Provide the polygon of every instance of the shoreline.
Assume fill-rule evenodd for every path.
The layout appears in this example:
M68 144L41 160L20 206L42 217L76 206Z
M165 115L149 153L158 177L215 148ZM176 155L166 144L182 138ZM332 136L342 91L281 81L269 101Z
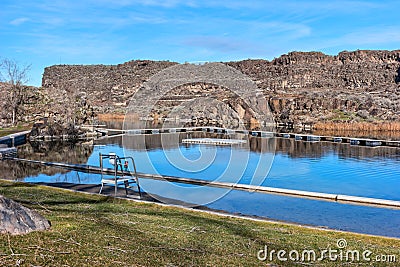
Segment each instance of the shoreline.
M95 188L91 185L82 184L60 183L36 183L22 182L24 183L36 185L78 193L82 193L90 195L100 195L115 198L119 198L140 203L149 203L163 207L173 207L188 211L192 211L215 215L222 217L235 218L259 222L264 222L274 224L292 226L320 231L330 231L338 233L352 234L369 237L386 238L400 241L400 238L396 237L370 234L336 229L323 226L317 226L309 224L302 224L294 222L281 220L276 220L271 218L253 215L237 214L231 213L227 211L210 208L202 205L193 206L190 204L182 202L178 200L168 199L172 203L167 203L161 202L150 195L146 194L147 199L141 199L131 198L128 196L120 196L114 197L112 194L114 187L108 185L110 194L104 193L100 194L92 192ZM71 188L67 188L68 185L72 185ZM73 187L79 188L75 190ZM103 191L107 193L107 190ZM122 192L122 188L120 188Z
M95 196L100 196L131 201L138 203L146 203L164 207L177 208L186 211L197 212L204 213L221 217L241 219L243 220L273 224L298 227L305 229L309 229L324 232L331 232L345 234L352 234L366 237L390 239L393 240L400 241L400 238L391 236L377 235L352 231L348 231L326 227L327 226L318 226L310 224L304 224L288 221L278 220L271 218L253 215L239 214L235 214L227 211L206 207L208 206L198 205L194 206L189 203L182 202L178 200L171 199L167 199L170 203L161 202L153 197L153 196L146 193L144 199L141 199L133 197L125 196L123 188L118 188L118 196L113 196L114 186L105 186L102 194L96 193L101 185L85 184L78 184L62 182L53 183L41 182L35 183L2 179L0 179L0 182L22 183L31 186L36 186L76 193Z
M290 129L283 127L276 127L276 132L305 133L321 136L331 136L344 137L359 138L383 140L396 141L400 141L400 122L315 122L308 130L303 127L294 127ZM105 123L123 123L125 119L125 114L120 114L107 113L103 114L98 114L97 119L98 117L99 122Z
M333 131L361 131L384 132L389 132L400 131L400 122L391 122L387 121L375 122L338 122L328 121L324 122L316 121L318 122L308 123L306 125L311 127L311 130L318 131L326 130ZM113 121L122 121L126 118L126 114L118 113L101 113L96 115L99 121L106 121L104 122ZM296 122L291 124L296 125ZM293 127L295 129L299 127ZM304 128L303 126L298 128Z

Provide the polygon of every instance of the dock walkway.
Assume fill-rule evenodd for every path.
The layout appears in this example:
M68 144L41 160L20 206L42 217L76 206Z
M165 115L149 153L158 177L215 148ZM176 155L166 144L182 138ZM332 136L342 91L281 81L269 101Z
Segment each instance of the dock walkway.
M309 134L285 133L270 132L266 131L252 130L238 130L215 127L184 127L180 128L171 128L149 129L131 129L125 130L117 129L97 128L95 130L104 136L131 135L140 135L174 133L196 132L200 132L222 134L232 135L233 134L243 134L256 137L267 138L273 138L275 137L280 138L295 139L296 141L315 142L319 142L321 141L326 142L341 143L360 146L375 147L391 147L400 148L400 141L368 139L352 137L332 136L321 136ZM189 140L184 142L189 143Z

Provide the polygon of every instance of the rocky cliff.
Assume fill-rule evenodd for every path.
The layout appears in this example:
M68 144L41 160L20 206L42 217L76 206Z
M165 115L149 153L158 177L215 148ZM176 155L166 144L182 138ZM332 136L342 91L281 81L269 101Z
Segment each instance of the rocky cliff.
M224 63L239 70L250 77L262 91L267 99L276 121L280 123L288 123L349 122L376 122L380 121L395 122L400 122L400 50L393 51L366 51L342 52L335 56L326 55L319 52L292 52L270 61L264 60L248 60ZM58 65L45 68L41 86L61 104L66 95L83 94L96 113L104 113L123 112L135 92L153 75L161 70L177 64L173 62L140 60L113 66L97 65L86 66L70 65ZM163 97L170 104L171 100L182 101L188 100L193 93L206 87L200 84L187 86L190 90L186 93L182 93L182 88L174 91L180 94ZM165 106L160 105L160 114L165 110Z
M399 121L400 117L400 50L395 51L366 51L342 52L335 56L330 56L315 52L306 53L302 52L293 52L282 56L270 62L263 60L249 60L228 63L229 65L238 69L252 78L264 92L269 100L270 106L275 115L277 121L286 122L291 121L295 122L342 121Z
M140 86L153 75L161 70L176 64L176 63L165 61L160 62L156 61L142 60L132 61L117 65L58 65L45 68L42 80L42 87L44 87L60 101L63 101L65 95L78 94L83 93L95 110L102 113L125 112L125 108L130 99Z

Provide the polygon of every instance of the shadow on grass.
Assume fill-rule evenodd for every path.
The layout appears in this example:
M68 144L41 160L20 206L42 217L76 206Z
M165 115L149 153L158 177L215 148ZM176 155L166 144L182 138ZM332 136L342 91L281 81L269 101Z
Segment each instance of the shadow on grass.
M95 204L111 202L113 199L112 197L99 195L99 196L88 196L73 192L65 192L55 189L48 189L44 188L39 185L32 184L20 182L10 183L12 184L0 183L0 194L2 194L6 197L13 199L18 202L22 204L33 205L38 204L42 205L55 206L75 204ZM97 185L93 185L94 188Z
M97 216L99 220L104 220L109 214L114 215L118 215L119 213L136 215L140 220L140 217L150 217L156 221L159 218L167 218L169 223L182 222L189 225L200 225L208 227L212 229L219 229L225 233L243 237L261 242L257 232L244 225L237 220L228 218L222 220L219 218L212 218L212 215L207 215L203 213L188 212L175 208L166 208L153 206L150 201L148 204L139 204L122 199L116 199L112 196L96 195L83 195L79 193L71 192L64 192L57 189L48 188L44 188L39 185L20 183L7 184L5 185L0 183L0 192L22 204L28 206L41 210L47 209L56 212L80 213L84 212L88 216L93 217ZM89 209L85 209L83 205L93 205ZM86 185L95 188L99 185ZM72 186L74 185L65 185L63 188Z
M10 184L5 184L0 181L0 188L13 188L18 187L16 188L21 187L35 187L35 185L27 183L21 182L14 182L10 180Z
M155 218L160 217L165 217L171 219L175 221L185 221L192 225L197 225L208 226L214 229L219 229L223 228L227 233L244 237L253 240L260 240L257 232L253 231L239 221L231 218L228 218L221 220L221 218L210 218L210 216L217 216L215 215L207 215L203 213L189 212L180 210L177 208L167 208L163 209L159 209L155 210L149 209L135 209L135 215L154 216Z

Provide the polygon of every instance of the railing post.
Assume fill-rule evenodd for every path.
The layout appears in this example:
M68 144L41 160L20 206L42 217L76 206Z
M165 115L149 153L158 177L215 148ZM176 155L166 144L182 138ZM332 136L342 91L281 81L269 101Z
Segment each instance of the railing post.
M136 167L134 160L134 158L132 157L129 158L133 161L132 162L134 170L135 177L137 186L138 187L139 195L140 200L141 198L141 191L138 177Z

